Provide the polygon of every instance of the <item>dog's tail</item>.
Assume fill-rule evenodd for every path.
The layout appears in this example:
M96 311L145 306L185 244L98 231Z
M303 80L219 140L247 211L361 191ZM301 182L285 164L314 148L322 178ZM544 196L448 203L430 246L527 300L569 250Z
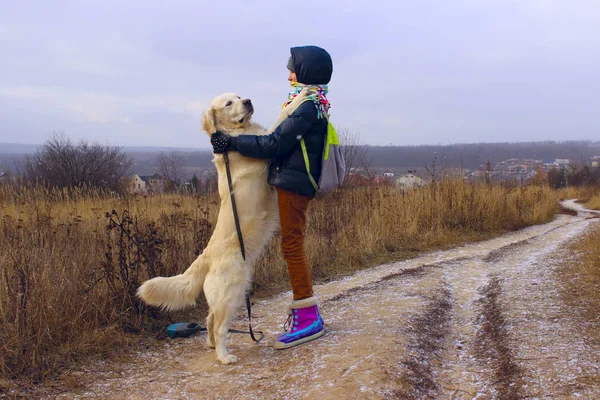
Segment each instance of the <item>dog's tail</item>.
M144 302L150 305L156 306L168 311L178 310L195 304L196 299L201 293L208 268L208 263L204 260L201 254L184 273L171 277L158 277L148 280L139 287L137 291L137 296L141 298Z

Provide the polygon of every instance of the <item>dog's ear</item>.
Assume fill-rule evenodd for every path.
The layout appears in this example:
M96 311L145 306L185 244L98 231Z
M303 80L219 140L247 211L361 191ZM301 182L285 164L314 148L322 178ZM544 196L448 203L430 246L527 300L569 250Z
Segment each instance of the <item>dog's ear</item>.
M210 135L216 132L217 130L216 121L216 117L214 108L211 107L205 111L204 116L203 114L202 129L205 131Z

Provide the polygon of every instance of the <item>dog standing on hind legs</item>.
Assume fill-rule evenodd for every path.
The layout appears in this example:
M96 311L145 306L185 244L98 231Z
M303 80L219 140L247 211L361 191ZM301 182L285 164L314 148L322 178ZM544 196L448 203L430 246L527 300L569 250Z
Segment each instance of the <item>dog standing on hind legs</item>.
M176 310L194 305L198 296L203 290L210 310L206 322L208 336L207 341L208 346L215 349L217 358L223 365L238 361L237 357L228 353L226 346L226 338L232 320L243 301L250 282L252 269L259 255L279 225L279 217L276 191L267 183L268 161L244 157L236 152L229 153L232 184L235 191L237 209L246 252L246 260L243 259L236 231L223 156L217 153L213 160L217 169L220 207L214 231L205 249L184 273L171 277L156 277L143 283L136 294L146 303L167 310ZM226 132L232 136L244 134L267 135L289 116L289 111L305 100L306 93L302 93L287 107L282 110L272 129L268 131L251 121L253 106L249 99L242 99L234 93L225 93L214 99L203 117L203 130L210 135L217 131Z

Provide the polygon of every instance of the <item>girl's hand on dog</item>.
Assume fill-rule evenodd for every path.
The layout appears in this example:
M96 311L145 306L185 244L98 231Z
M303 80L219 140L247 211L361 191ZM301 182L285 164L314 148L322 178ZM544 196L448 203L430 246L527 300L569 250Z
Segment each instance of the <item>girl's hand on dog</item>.
M211 142L213 149L214 154L219 154L224 153L231 149L231 144L232 140L231 136L222 133L218 131L211 135Z

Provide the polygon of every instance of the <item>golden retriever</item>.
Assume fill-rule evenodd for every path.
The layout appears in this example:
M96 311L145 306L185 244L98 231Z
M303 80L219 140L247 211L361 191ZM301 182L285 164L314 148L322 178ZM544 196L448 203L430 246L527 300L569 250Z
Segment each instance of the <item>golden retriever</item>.
M279 225L279 215L275 190L267 182L269 160L247 158L236 152L229 152L232 181L238 213L245 246L246 260L243 260L236 231L223 156L217 153L213 160L218 173L218 189L220 197L220 208L216 225L210 240L203 252L184 273L171 277L156 277L145 282L138 290L138 296L148 304L168 310L174 310L194 305L197 298L203 289L209 306L209 312L206 322L208 335L207 342L209 347L215 348L217 359L224 364L235 363L239 358L228 353L226 346L226 337L232 320L243 301L250 282L253 265ZM254 109L249 99L242 99L234 93L225 93L215 98L204 114L202 128L210 135L218 130L233 136L244 134L265 135L271 133L305 98L307 93L302 93L287 107L283 109L272 129L268 131L251 121Z

